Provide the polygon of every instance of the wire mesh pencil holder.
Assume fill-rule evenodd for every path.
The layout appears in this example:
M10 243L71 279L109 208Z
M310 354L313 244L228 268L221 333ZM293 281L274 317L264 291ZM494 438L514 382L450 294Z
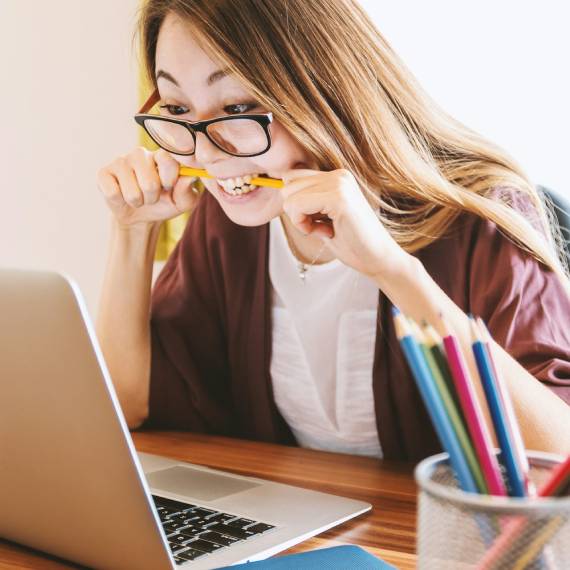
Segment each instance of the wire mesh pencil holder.
M570 497L532 499L478 495L460 490L448 462L448 453L443 453L425 459L415 468L415 478L419 488L417 536L418 569L423 570L473 570L514 570L570 570ZM538 489L547 478L552 468L561 461L557 456L538 452L528 452L530 467L530 479Z

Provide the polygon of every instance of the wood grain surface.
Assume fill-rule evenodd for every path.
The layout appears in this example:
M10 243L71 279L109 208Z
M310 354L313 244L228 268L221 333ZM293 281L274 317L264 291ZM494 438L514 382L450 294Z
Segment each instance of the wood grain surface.
M138 451L152 453L245 475L249 475L371 502L373 511L312 538L284 552L289 553L345 544L356 544L403 570L416 568L415 543L416 486L413 477L413 466L364 457L331 453L278 445L182 432L139 431L131 433ZM79 568L72 564L20 546L0 540L0 568L47 569Z

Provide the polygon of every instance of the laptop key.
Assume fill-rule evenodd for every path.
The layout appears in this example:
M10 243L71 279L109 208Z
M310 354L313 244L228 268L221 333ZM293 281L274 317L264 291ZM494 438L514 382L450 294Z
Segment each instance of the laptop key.
M210 521L207 519L201 518L197 518L199 519L189 519L188 518L187 523L192 525L193 526L198 526L202 527L211 524L216 521Z
M207 531L200 535L201 539L207 540L224 546L228 546L236 542L238 542L241 540L234 537L227 536L214 531Z
M225 547L222 545L211 542L199 538L190 542L186 546L200 550L204 552L209 553L216 551Z
M214 510L200 507L195 507L190 511L189 515L196 515L202 518L206 518L213 515L217 514L220 512Z
M178 509L166 507L163 507L160 512L164 517L169 517L181 513Z
M173 543L180 544L189 541L189 537L181 534L173 534L175 535L170 535L168 538L168 542L171 544L175 544Z
M233 515L229 515L225 513L218 513L218 514L210 516L206 519L206 524L210 524L216 522L225 523L235 518L237 518Z
M276 528L274 526L269 524L263 523L258 523L256 524L248 527L247 530L256 534L260 534L265 532L271 529Z
M218 522L222 523L226 523L237 518L239 518L235 515L234 515L226 513L220 513L220 514L214 517L210 517L209 520L215 520Z
M160 506L165 507L172 510L172 512L179 512L190 509L195 507L195 505L162 497L151 495L157 507Z
M179 522L189 524L187 521L189 521L193 519L189 517L187 513L178 513L170 516L169 516L168 520L174 522Z
M166 533L169 534L187 526L189 526L179 522L172 522L168 521L170 522L163 523L163 527Z
M238 528L244 528L257 522L253 520L244 518L239 518L230 522L226 523L229 527L230 526Z
M222 524L217 523L217 524L210 526L208 530L214 531L237 538L242 539L246 539L254 535L254 533L248 530L232 527Z
M193 538L197 536L201 533L205 532L205 529L199 527L195 527L191 526L185 528L178 531L181 535L186 536L186 540Z
M193 560L201 556L207 555L206 554L206 553L202 551L191 548L188 548L188 549L177 554L178 557L184 561Z

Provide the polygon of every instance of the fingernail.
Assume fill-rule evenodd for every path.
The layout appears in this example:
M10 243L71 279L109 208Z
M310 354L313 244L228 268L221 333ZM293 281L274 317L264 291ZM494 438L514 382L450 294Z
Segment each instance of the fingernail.
M171 191L173 188L173 186L164 186L164 190Z

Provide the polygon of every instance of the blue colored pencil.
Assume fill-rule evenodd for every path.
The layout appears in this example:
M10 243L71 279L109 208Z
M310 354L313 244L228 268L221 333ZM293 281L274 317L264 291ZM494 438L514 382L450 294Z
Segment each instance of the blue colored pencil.
M501 374L493 355L492 338L489 331L481 317L476 319L480 333L480 337L487 351L496 383L506 415L506 421L509 428L514 447L513 447L515 458L519 465L525 481L525 494L528 496L536 496L536 489L529 477L530 467L520 429L516 417L511 399L507 389L505 381Z
M399 340L425 405L428 411L442 447L448 452L451 465L461 488L465 491L477 493L478 489L472 476L466 459L454 430L450 419L446 412L442 401L440 397L423 354L412 334L409 325L404 317L397 308L393 306L392 310L397 337Z
M472 348L483 388L501 451L501 461L505 467L509 490L509 495L517 497L527 497L525 480L525 476L516 458L515 445L507 421L507 414L505 410L493 371L493 366L490 360L489 355L482 341L481 334L474 318L470 316L470 325L472 337Z

